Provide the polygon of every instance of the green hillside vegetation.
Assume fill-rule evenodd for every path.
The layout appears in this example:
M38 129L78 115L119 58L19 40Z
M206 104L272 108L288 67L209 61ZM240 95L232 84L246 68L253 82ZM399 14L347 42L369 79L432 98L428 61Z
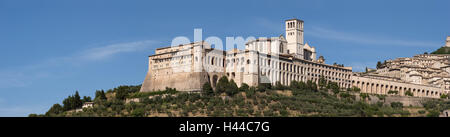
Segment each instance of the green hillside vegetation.
M442 47L437 50L431 53L432 54L450 54L450 47Z
M367 93L359 93L359 88L340 89L336 82L328 82L322 77L317 85L311 81L303 82L292 81L289 87L277 83L274 87L269 84L261 84L256 87L250 87L244 83L239 89L234 81L228 81L228 78L223 77L218 81L215 91L208 82L203 85L203 90L199 93L194 93L180 92L175 89L167 88L163 91L147 92L139 92L140 85L134 86L121 86L107 91L106 93L102 90L96 91L96 95L94 99L94 107L85 109L79 112L74 111L75 108L81 108L79 102L85 102L90 100L79 99L78 91L74 96L69 96L63 105L55 104L44 114L30 114L29 117L137 117L167 117L205 116L218 117L227 117L232 116L245 117L312 116L366 117L407 116L438 116L441 111L450 108L450 101L435 100L424 103L424 108L403 107L400 102L396 102L386 105L381 102L374 104L369 104L364 101L357 101L355 94L359 95L366 100L371 99ZM132 102L126 103L126 99L132 98L139 98L140 102ZM381 100L385 96L378 96Z

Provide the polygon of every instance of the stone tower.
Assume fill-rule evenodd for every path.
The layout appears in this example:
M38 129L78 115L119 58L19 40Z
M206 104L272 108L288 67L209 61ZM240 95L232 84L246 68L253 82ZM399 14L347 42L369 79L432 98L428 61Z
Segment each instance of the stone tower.
M447 36L445 47L450 47L450 36Z
M303 35L303 26L304 22L302 20L296 19L290 19L285 21L285 25L287 45L288 54L293 54L295 57L303 59L303 46L304 42Z

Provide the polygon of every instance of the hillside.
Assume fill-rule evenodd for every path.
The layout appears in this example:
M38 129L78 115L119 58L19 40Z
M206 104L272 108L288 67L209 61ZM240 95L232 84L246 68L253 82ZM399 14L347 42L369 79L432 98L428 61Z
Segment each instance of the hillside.
M450 54L450 47L442 47L433 52L430 54Z
M274 87L267 84L262 84L257 87L249 87L245 85L240 88L233 86L233 81L227 82L219 81L217 88L214 92L209 84L205 84L203 91L196 93L179 92L174 89L167 88L165 91L149 92L144 93L138 92L140 86L122 86L106 91L97 91L96 96L93 101L95 105L91 108L85 108L78 112L73 110L82 106L77 106L73 108L63 107L71 103L67 101L62 105L56 104L45 114L30 114L30 116L71 117L157 117L184 117L201 116L224 117L234 116L251 117L297 116L320 116L359 117L374 116L378 117L395 116L438 116L441 111L446 109L450 109L450 101L436 100L425 102L423 108L413 107L403 107L400 102L394 102L388 105L379 102L374 104L369 104L364 101L359 101L355 95L368 99L366 93L359 93L357 88L341 90L332 82L327 85L320 85L321 89L317 89L316 84L311 82L306 83L293 81L290 87L281 86L281 83Z

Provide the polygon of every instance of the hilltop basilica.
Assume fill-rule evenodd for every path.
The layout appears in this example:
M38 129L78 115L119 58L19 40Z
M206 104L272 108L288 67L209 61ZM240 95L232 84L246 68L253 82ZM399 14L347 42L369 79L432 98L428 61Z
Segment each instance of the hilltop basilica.
M448 75L450 72L448 61L450 55L419 55L406 61L399 59L391 61L387 61L384 68L377 70L373 73L363 74L353 73L351 67L345 67L341 65L327 65L323 57L316 58L317 53L316 48L304 42L304 21L297 19L290 19L285 21L285 36L281 35L277 37L265 38L259 38L255 40L248 41L245 45L245 49L233 49L225 51L212 48L210 44L204 41L200 41L182 45L165 47L156 49L155 54L149 56L149 60L148 72L142 85L141 92L148 92L152 91L163 90L167 87L174 88L181 91L199 91L204 83L209 82L214 89L219 77L226 76L231 80L234 80L239 87L243 82L251 86L256 86L260 83L270 83L274 85L278 82L284 85L289 85L292 80L307 82L309 80L318 83L320 77L324 77L328 81L337 82L341 88L359 87L362 92L378 94L386 94L390 90L397 90L402 96L408 90L414 93L414 96L438 98L443 94L449 93L449 79ZM450 36L447 40L447 47L449 44Z

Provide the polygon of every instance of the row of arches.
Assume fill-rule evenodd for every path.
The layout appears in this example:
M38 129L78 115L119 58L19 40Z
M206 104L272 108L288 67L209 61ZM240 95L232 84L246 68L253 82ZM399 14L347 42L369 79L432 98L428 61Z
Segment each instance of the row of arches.
M418 97L425 97L438 98L443 94L438 90L440 89L436 89L429 87L425 87L408 84L405 83L401 84L390 82L371 82L362 80L360 81L356 80L358 81L352 80L352 85L361 89L361 92L367 93L378 94L382 94L387 95L389 91L398 91L398 95L402 96L406 96L406 92L410 92L413 96ZM385 84L388 83L390 84Z
M260 58L260 69L259 75L267 77L274 86L278 80L283 85L289 85L293 80L306 82L306 81L310 80L316 83L318 83L320 77L323 76L326 80L336 82L343 88L347 88L351 87L350 78L351 80L351 71L346 70L327 66L323 66L312 63L302 62L295 63L288 62L284 62L279 60Z

